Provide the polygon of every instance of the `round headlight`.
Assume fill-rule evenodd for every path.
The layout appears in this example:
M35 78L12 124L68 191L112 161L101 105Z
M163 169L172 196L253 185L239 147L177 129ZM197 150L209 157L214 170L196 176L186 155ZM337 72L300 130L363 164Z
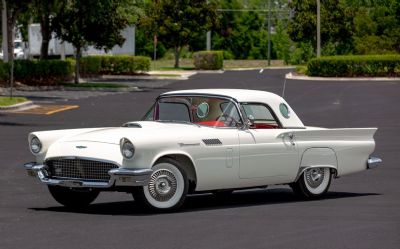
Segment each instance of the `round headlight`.
M120 145L121 153L125 159L130 159L134 156L135 150L134 146L128 139L124 138L122 139L121 140Z
M30 142L30 148L32 152L32 153L36 154L40 152L42 148L42 144L39 139L35 136L33 137L32 138Z

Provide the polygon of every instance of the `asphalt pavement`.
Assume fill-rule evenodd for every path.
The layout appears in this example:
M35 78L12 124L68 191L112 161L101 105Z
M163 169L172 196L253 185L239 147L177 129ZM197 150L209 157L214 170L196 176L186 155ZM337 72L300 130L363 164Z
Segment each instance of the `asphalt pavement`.
M130 195L123 193L102 193L92 206L83 212L76 212L65 209L52 199L45 186L26 176L22 164L34 160L27 147L27 136L30 131L88 127L118 126L127 121L137 120L142 117L159 93L171 90L198 88L236 88L266 90L282 95L286 70L265 70L261 73L255 70L226 72L222 74L198 74L187 80L149 88L145 91L72 99L66 102L71 105L79 105L80 108L48 115L0 114L0 248L97 248L188 248L195 249L200 248L365 248L400 248L400 82L325 82L286 80L285 98L306 125L334 128L341 127L378 127L375 154L383 159L384 163L378 168L335 179L326 198L314 201L298 201L287 186L279 186L266 189L235 192L231 197L221 199L209 194L190 196L180 212L165 214L147 212L139 209Z

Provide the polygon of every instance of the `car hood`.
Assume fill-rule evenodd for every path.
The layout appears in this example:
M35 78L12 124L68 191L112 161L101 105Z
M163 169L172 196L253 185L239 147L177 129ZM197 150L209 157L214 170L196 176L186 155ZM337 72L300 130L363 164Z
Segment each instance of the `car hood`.
M141 121L139 122L131 122L127 123L122 127L116 127L100 128L68 137L64 138L59 142L78 142L82 141L97 142L113 144L119 144L121 138L128 136L143 137L155 136L158 133L166 133L170 132L174 130L181 131L184 129L198 129L199 127L195 125L188 124L170 123L166 123L147 121Z

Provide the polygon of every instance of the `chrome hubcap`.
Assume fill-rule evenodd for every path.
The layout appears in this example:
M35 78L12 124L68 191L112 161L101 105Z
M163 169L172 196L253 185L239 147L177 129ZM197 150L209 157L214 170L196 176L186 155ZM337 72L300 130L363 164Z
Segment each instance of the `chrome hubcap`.
M174 175L171 171L165 169L162 169L155 171L152 175L148 186L150 195L156 200L162 202L168 201L169 200L173 197L176 192L177 188L177 181Z
M324 170L321 168L313 168L305 171L305 175L306 181L309 186L313 188L316 188L321 185L322 182L324 178Z

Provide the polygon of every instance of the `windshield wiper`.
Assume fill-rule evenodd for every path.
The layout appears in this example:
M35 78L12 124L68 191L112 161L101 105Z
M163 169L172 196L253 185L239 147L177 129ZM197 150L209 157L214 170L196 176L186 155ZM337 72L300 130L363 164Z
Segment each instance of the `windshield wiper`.
M198 127L202 127L199 125L188 121L180 120L156 120L156 122L174 123L188 124L197 126Z

